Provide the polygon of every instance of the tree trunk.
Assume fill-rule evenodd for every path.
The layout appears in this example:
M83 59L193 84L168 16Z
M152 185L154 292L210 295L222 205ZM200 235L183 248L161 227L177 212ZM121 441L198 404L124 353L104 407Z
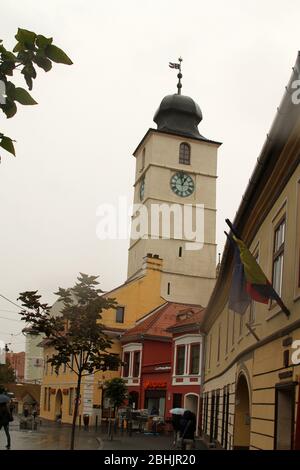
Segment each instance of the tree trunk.
M110 404L109 413L109 423L108 432L108 436L110 440L113 440L113 431L111 421L111 406Z
M72 426L71 437L70 450L74 450L75 434L76 425L76 421L78 413L79 405L80 393L81 381L82 377L81 373L78 373L78 377L76 390L75 401L73 416Z

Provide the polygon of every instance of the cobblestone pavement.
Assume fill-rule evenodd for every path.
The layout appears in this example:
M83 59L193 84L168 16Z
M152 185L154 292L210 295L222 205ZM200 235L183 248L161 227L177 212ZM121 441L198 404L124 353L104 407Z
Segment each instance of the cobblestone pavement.
M118 432L114 437L112 441L108 439L106 430L97 430L91 429L87 431L82 428L76 430L75 449L80 450L174 450L172 443L172 436L160 435L150 435L133 432L131 437L125 431L124 433ZM18 421L16 419L10 426L10 431L12 443L11 450L69 450L71 427L67 425L43 422L39 425L37 430L20 430ZM3 428L0 432L0 450L5 450L6 438ZM206 449L200 441L196 441L196 449Z

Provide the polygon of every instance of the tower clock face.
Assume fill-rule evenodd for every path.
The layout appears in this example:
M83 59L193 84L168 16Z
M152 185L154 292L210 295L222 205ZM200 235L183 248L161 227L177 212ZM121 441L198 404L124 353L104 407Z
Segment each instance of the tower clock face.
M170 181L171 187L174 193L181 197L186 197L191 195L194 191L195 186L194 181L191 176L183 172L178 172L172 176Z
M145 181L143 178L140 184L140 200L143 200L144 198L145 182Z

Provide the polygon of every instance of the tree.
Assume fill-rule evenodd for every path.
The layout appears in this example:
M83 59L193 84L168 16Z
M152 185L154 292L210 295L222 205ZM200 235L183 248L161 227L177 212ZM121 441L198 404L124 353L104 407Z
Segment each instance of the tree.
M7 118L11 118L17 113L17 102L23 105L36 105L37 103L28 92L23 87L18 87L8 78L13 76L14 72L18 71L23 75L29 90L33 89L33 80L37 77L36 66L47 72L51 70L53 62L71 65L72 61L65 53L65 52L53 44L53 38L47 38L42 35L38 35L34 32L19 28L15 38L17 42L12 52L5 48L1 39L0 42L0 107ZM11 138L6 136L0 130L0 146L11 154L15 155L14 142Z
M14 370L9 362L9 361L5 364L0 365L0 383L5 383L3 384L10 383L15 383L16 381L15 373Z
M19 299L23 308L21 312L22 319L29 324L32 332L45 334L47 346L53 348L55 352L48 361L54 368L57 374L60 366L64 364L77 375L77 383L75 393L75 402L74 407L70 448L74 450L76 420L78 412L82 378L98 371L104 371L115 368L121 363L118 355L110 351L112 342L103 331L104 327L101 323L101 312L111 308L116 308L115 300L103 297L103 292L98 287L97 276L91 276L80 273L78 281L73 288L67 289L60 288L56 294L63 305L60 316L53 316L48 305L40 301L41 296L35 291L29 291L21 293ZM75 365L71 364L73 356Z
M104 383L105 391L105 397L109 398L114 411L115 421L116 424L116 412L119 407L124 404L127 397L127 391L126 382L121 378L116 377ZM113 430L110 421L109 424L109 433L111 440L113 436Z

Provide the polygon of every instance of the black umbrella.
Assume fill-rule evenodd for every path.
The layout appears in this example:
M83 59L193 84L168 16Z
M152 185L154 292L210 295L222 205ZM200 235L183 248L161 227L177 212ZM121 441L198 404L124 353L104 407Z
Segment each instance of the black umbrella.
M2 393L1 395L0 393L0 404L7 403L10 401L10 398L6 395Z

